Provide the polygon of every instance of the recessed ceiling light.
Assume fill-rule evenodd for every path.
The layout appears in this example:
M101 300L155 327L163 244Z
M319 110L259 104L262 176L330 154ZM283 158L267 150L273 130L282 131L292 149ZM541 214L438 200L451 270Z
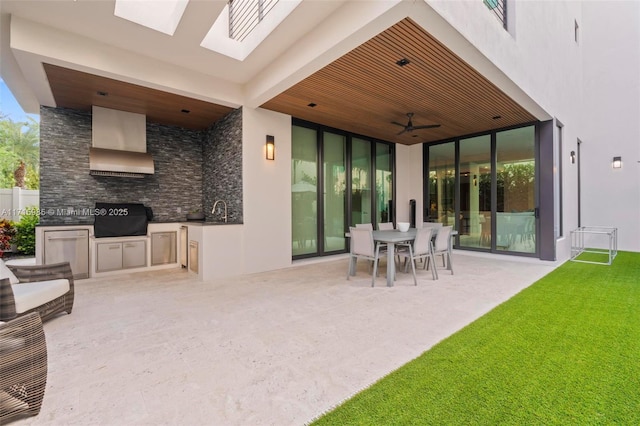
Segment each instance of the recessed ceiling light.
M495 115L497 116L493 116L492 119L496 120L502 118L500 115Z
M101 91L97 91L97 93L99 96L103 96L104 97L108 96L108 92Z
M313 108L317 106L317 104L312 102L313 103L310 103L306 106Z
M190 110L186 109L182 109L181 112L187 114L191 112Z
M411 62L408 59L404 58L402 58L396 62L396 64L402 67L407 65Z

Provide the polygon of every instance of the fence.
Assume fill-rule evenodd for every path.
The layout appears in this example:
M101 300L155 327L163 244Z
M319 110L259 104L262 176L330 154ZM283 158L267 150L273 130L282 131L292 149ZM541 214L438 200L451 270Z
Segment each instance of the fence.
M14 221L19 221L20 217L28 207L38 208L39 204L39 190L27 190L15 187L11 189L0 189L0 219L8 219Z

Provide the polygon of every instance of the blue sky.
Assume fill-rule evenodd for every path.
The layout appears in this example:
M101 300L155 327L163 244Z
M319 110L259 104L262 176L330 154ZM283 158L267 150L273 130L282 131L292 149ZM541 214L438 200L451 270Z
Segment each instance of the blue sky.
M22 109L9 89L2 78L0 78L0 115L6 116L15 122L26 121L26 117L31 117L39 122L39 114L26 114Z

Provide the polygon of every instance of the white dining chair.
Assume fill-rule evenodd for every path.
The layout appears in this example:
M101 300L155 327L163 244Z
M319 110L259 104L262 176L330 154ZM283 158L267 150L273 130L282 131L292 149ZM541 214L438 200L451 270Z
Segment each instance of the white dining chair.
M349 281L352 271L355 275L356 269L356 263L358 258L366 259L373 262L372 281L372 288L375 284L375 278L377 274L378 261L379 259L380 244L374 244L372 229L360 227L350 227L350 254L349 267L347 275Z
M362 223L360 224L355 224L356 228L370 229L369 230L373 231L373 224L371 223ZM381 246L380 247L381 252L385 252L386 253L387 248L387 244L385 243L377 243Z
M393 222L381 222L383 223L378 223L378 230L394 230L395 228ZM381 253L386 253L388 248L388 245L384 243L381 243L380 247L381 249ZM395 259L399 262L399 259L396 255Z
M452 226L443 226L441 230L440 228L435 238L433 253L435 259L435 255L442 255L443 262L443 266L446 267L445 256L449 266L452 276L454 274L450 248L451 240ZM436 264L434 259L433 263L434 269L436 272L436 278L437 276ZM427 260L427 265L429 262Z
M373 231L373 224L371 223L362 223L354 225L357 228L368 229Z
M440 222L422 222L422 227L425 228L433 228L432 237L431 235L432 241L433 241L438 232L443 226L444 225ZM426 266L426 260L425 262L425 268Z
M355 227L358 228L367 229L373 231L374 228L372 223L362 223L358 224L355 224ZM383 246L386 247L386 245Z
M408 266L407 263L411 263L412 272L415 286L417 285L416 268L416 260L423 260L425 270L430 260L432 264L435 263L432 241L433 227L424 227L416 230L416 236L413 242L408 244L398 244L399 249L396 253L400 258L404 258L406 272ZM434 266L432 269L432 277L435 281L437 278L437 272Z

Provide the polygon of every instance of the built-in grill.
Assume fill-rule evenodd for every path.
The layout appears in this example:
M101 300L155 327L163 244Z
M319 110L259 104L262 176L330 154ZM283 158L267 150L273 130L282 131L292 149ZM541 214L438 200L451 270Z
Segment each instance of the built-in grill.
M95 238L108 237L137 236L146 235L148 222L154 217L151 208L147 207L139 203L108 203L96 202L96 207L94 215L94 234Z

